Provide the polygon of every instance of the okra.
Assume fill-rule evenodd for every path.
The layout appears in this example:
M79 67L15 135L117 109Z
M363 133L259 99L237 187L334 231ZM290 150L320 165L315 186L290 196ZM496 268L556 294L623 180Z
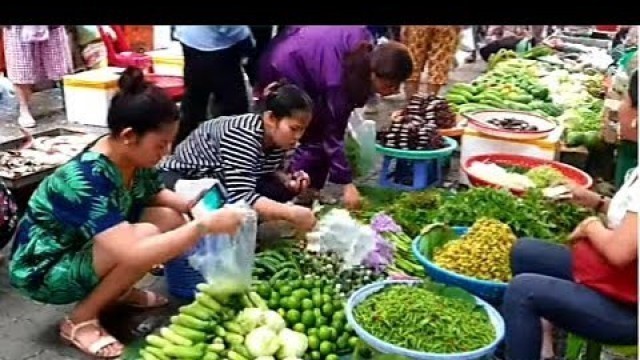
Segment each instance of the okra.
M164 338L177 345L188 346L194 345L192 341L183 337L177 334L173 331L170 329L166 327L165 327L160 330L161 334Z
M189 346L169 345L163 349L166 355L176 358L181 359L199 359L203 357L204 353L197 347L193 346Z

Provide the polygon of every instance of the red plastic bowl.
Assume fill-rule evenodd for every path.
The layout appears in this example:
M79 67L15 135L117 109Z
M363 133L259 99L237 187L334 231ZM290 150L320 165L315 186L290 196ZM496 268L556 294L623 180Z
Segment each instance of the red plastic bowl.
M481 187L504 188L504 186L488 182L476 177L469 173L468 169L473 163L478 162L493 163L500 166L516 166L529 169L544 165L549 165L557 170L570 181L581 187L590 188L593 184L593 179L585 172L572 166L559 162L555 161L526 156L500 153L489 154L473 156L469 158L463 163L462 170L467 176L471 185L475 187ZM518 189L508 188L514 195L521 195L526 192Z

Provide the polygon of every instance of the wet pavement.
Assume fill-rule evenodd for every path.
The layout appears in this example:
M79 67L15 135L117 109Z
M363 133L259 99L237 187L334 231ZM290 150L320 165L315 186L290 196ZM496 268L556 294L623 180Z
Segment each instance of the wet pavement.
M24 298L11 288L8 281L6 262L0 266L0 360L42 359L47 360L78 359L86 358L77 351L62 344L58 339L57 325L72 306L54 306L39 304ZM175 305L167 309L158 311L154 314L147 313L115 312L105 316L105 324L121 341L128 342L135 338L148 327L153 327L174 311ZM32 111L39 125L31 132L39 132L62 126L67 126L60 89L50 89L35 94L32 103ZM18 139L23 136L16 122L18 115L16 100L4 98L0 100L0 143L10 140ZM450 85L456 82L470 82L484 69L484 63L480 61L476 64L464 65L452 72ZM167 293L163 277L149 277L143 280L143 283L162 293ZM104 132L103 128L73 126L73 127L93 132ZM374 173L362 180L366 182L375 182L378 175ZM339 196L339 187L331 186L327 190ZM456 168L457 164L454 160L450 175L457 174ZM8 247L2 252L7 253Z

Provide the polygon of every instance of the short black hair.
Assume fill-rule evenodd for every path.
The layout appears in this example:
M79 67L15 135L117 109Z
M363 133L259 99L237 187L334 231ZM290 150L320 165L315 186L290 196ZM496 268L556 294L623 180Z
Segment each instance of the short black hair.
M631 100L632 106L637 109L638 101L638 81L637 70L635 70L631 76L630 79L628 87L628 94Z
M399 83L406 81L412 73L414 64L410 53L408 49L404 44L394 41L389 42L378 45L373 49L370 57L371 65L371 69L375 75L383 79L390 80Z
M126 128L132 128L135 134L142 135L148 132L155 131L166 125L179 121L179 113L176 105L164 90L146 81L141 70L134 67L127 67L118 81L119 91L112 99L107 118L107 124L112 135L116 135Z

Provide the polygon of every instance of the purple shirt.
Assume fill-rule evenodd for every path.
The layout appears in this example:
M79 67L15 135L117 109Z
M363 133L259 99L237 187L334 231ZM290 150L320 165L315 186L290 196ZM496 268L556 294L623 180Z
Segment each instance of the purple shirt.
M321 145L330 163L329 172L329 181L339 184L351 183L352 177L351 170L346 157L344 146L344 137L349 117L356 105L349 102L343 81L343 58L363 42L373 43L372 35L365 26L292 26L274 40L273 47L265 53L260 63L258 88L262 89L271 83L284 78L303 89L310 95L314 102L313 118L301 141L302 146L308 144L317 148Z

